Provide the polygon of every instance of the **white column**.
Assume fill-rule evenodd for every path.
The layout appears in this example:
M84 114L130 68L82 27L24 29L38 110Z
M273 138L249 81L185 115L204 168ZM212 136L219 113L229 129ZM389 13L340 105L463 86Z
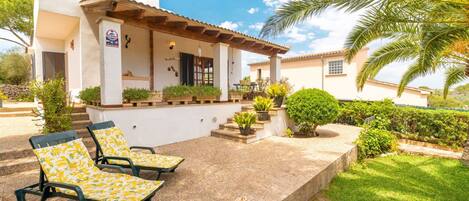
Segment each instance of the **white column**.
M101 54L100 61L100 73L101 95L101 102L102 106L114 107L118 106L122 106L122 70L121 47L122 46L121 39L121 28L122 20L105 17L101 17L97 22L99 25L99 31L100 53Z
M227 101L228 99L228 49L229 45L228 44L220 43L216 43L213 48L214 52L214 86L220 88L222 92L222 94L220 97L220 101Z
M229 63L229 81L228 88L232 88L235 86L232 84L237 84L242 78L242 59L241 50L234 48L230 48L229 54L230 52Z
M270 57L270 79L271 83L275 83L279 81L280 81L281 77L281 71L280 73L281 67L281 57L278 56L278 55L274 55Z

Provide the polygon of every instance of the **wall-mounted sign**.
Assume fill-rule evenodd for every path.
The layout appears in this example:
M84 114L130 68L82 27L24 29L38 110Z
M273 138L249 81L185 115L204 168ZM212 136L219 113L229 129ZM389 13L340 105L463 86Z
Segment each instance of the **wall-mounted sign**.
M109 47L114 47L118 48L119 46L119 37L117 31L113 30L114 29L110 29L106 31L106 36L105 34L106 42L106 46Z

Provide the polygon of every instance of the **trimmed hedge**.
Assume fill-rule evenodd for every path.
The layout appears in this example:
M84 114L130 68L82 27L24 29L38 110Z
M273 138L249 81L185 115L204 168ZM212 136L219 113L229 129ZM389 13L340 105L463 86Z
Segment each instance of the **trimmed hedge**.
M429 110L410 107L405 107L395 106L390 100L378 102L362 102L358 101L342 103L339 116L337 122L351 125L362 126L366 117L374 116L380 119L382 128L393 132L402 138L404 138L432 143L454 147L462 147L467 139L469 131L469 112L462 112L447 110Z
M360 133L359 138L355 142L358 148L358 156L360 160L367 158L372 158L380 155L381 154L397 151L398 143L396 136L389 131L372 128L364 128Z

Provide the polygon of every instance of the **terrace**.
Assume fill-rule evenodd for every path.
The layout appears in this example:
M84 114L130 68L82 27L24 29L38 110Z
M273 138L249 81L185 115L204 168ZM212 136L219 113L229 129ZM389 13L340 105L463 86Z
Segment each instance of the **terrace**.
M161 179L166 181L165 185L157 194L156 199L161 200L294 200L305 200L309 199L327 185L337 173L342 171L357 158L356 146L352 143L358 135L360 128L341 125L327 125L320 128L318 138L290 138L273 136L252 144L244 144L213 137L204 137L192 140L157 147L158 152L182 156L187 160L179 166L174 174L162 175ZM0 177L2 191L0 197L4 200L15 200L12 192L16 189L32 183L37 182L38 176L37 171L23 173ZM142 172L144 178L154 179L154 173Z

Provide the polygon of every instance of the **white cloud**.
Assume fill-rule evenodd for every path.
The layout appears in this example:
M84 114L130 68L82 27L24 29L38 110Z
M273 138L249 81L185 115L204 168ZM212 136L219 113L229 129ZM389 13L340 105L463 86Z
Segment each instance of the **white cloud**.
M225 21L219 25L222 27L228 29L235 30L241 26L242 26L242 23L240 22L233 22L229 21Z
M259 31L261 30L265 23L259 22L256 23L251 25L249 25L249 28L254 30Z
M276 9L281 5L290 1L292 0L263 0L263 2L266 6L271 7L275 9Z
M247 12L251 14L254 14L258 12L259 10L259 8L250 8L250 10L249 8Z
M298 43L306 41L308 39L313 39L315 35L307 30L298 26L295 26L289 29L283 34L279 37L285 38L287 39L286 43Z

